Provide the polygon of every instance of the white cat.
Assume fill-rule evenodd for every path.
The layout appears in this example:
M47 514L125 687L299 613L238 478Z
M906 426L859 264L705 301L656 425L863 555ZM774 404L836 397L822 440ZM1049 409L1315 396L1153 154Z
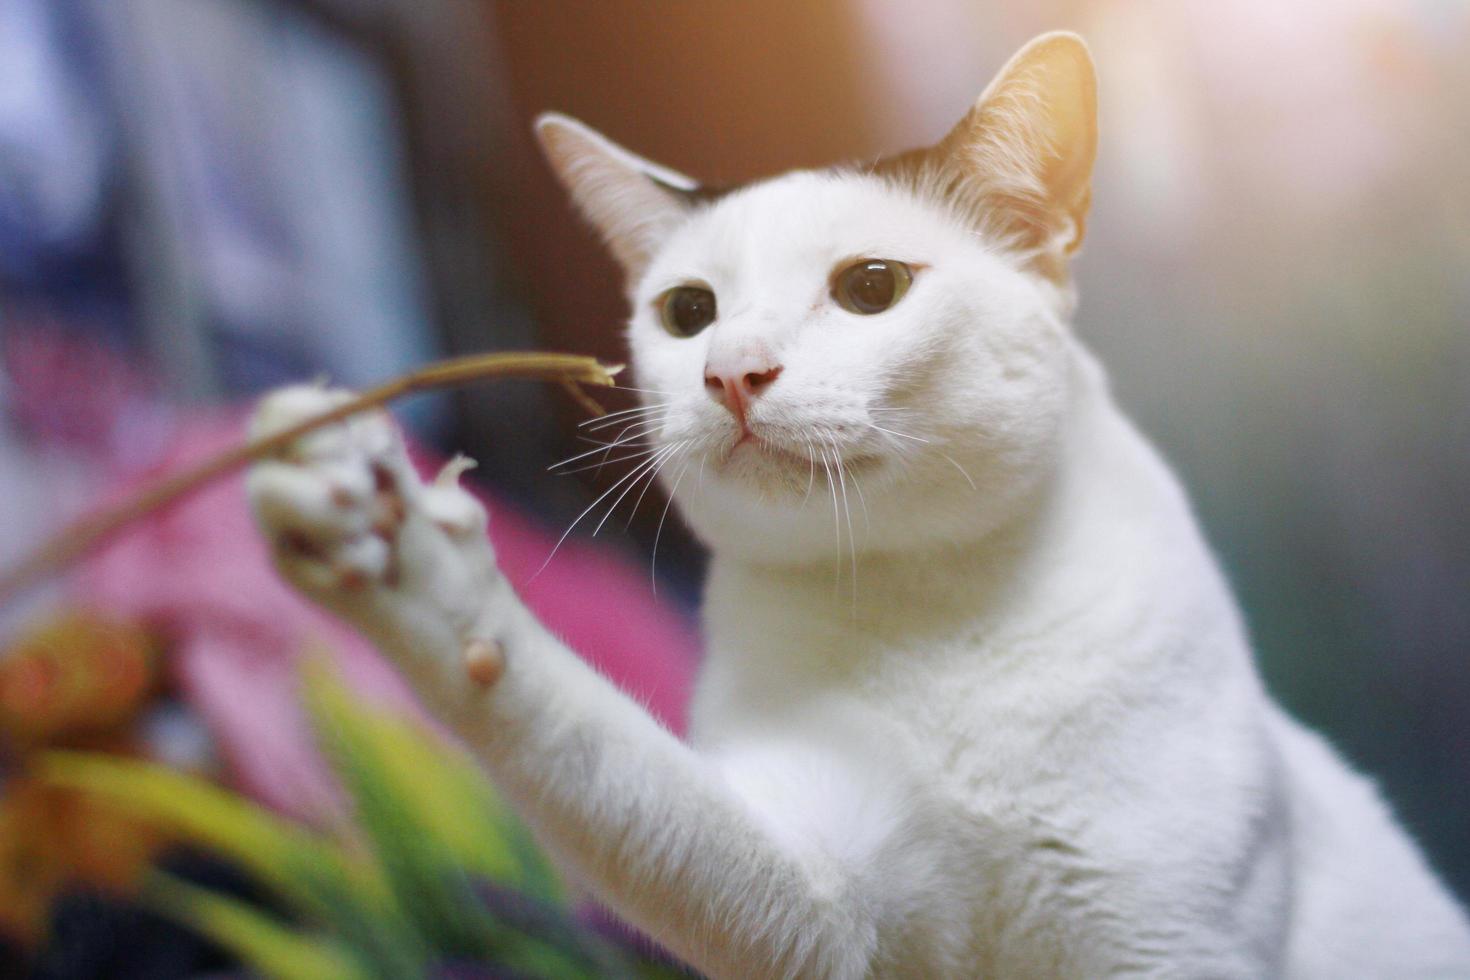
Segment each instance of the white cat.
M687 745L665 731L536 623L497 572L479 507L447 476L421 485L384 417L367 418L306 438L289 459L260 465L249 476L254 508L285 576L371 636L475 751L548 849L619 913L706 973L720 977L1030 977L1333 978L1470 977L1470 926L1368 783L1270 702L1255 671L1239 615L1174 476L1113 403L1103 371L1069 330L1068 255L1081 243L1095 144L1094 74L1086 47L1074 35L1050 34L1022 49L940 145L862 169L793 173L728 193L707 192L559 115L537 125L552 164L627 270L632 357L648 406L630 417L654 448L640 474L657 473L712 556L704 613L709 645ZM256 424L275 429L344 396L300 387L267 398Z

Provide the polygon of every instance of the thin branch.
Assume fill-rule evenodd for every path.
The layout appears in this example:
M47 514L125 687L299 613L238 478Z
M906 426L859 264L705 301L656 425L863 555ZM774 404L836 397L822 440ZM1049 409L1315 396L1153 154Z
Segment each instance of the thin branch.
M50 537L15 565L0 572L0 606L19 595L24 589L67 568L129 524L250 463L279 452L306 433L417 392L487 380L518 378L556 382L577 395L577 402L590 411L602 409L576 385L612 386L621 366L605 366L593 358L579 355L538 352L510 352L473 355L437 362L370 389L338 407L273 434L234 446L150 485L120 503L73 522Z

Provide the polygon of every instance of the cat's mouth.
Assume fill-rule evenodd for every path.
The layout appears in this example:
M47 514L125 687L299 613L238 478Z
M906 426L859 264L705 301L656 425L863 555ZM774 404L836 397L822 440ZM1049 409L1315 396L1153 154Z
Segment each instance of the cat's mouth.
M739 453L758 453L771 458L784 461L804 464L808 461L807 457L788 450L749 431L745 431L730 447L724 455L727 460Z
M834 446L824 450L809 446L808 452L786 447L747 430L732 441L719 457L722 469L748 465L777 468L809 474L835 473L839 469L849 474L870 469L881 461L877 456L862 454L849 456L840 454Z

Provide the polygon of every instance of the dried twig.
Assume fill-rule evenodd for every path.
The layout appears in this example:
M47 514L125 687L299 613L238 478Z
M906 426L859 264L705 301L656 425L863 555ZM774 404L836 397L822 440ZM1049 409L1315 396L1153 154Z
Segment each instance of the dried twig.
M51 537L13 567L0 572L0 606L45 577L63 570L132 522L191 493L214 480L284 448L305 433L415 392L479 381L518 378L552 381L562 384L587 410L602 413L599 405L576 387L580 384L610 386L621 367L607 366L587 356L536 352L515 352L474 355L438 362L406 374L371 389L332 410L281 431L232 447L151 485L118 504L78 520Z

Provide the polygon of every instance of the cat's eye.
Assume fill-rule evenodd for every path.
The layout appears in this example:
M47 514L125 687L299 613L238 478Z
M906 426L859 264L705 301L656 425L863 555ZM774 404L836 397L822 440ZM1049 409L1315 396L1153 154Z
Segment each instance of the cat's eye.
M715 294L709 289L701 286L685 285L672 288L661 294L656 303L663 326L670 334L680 337L688 337L698 333L715 320L717 311Z
M831 296L843 308L856 314L871 315L885 311L897 303L907 291L912 281L912 271L906 264L893 260L865 259L839 270L832 282Z

